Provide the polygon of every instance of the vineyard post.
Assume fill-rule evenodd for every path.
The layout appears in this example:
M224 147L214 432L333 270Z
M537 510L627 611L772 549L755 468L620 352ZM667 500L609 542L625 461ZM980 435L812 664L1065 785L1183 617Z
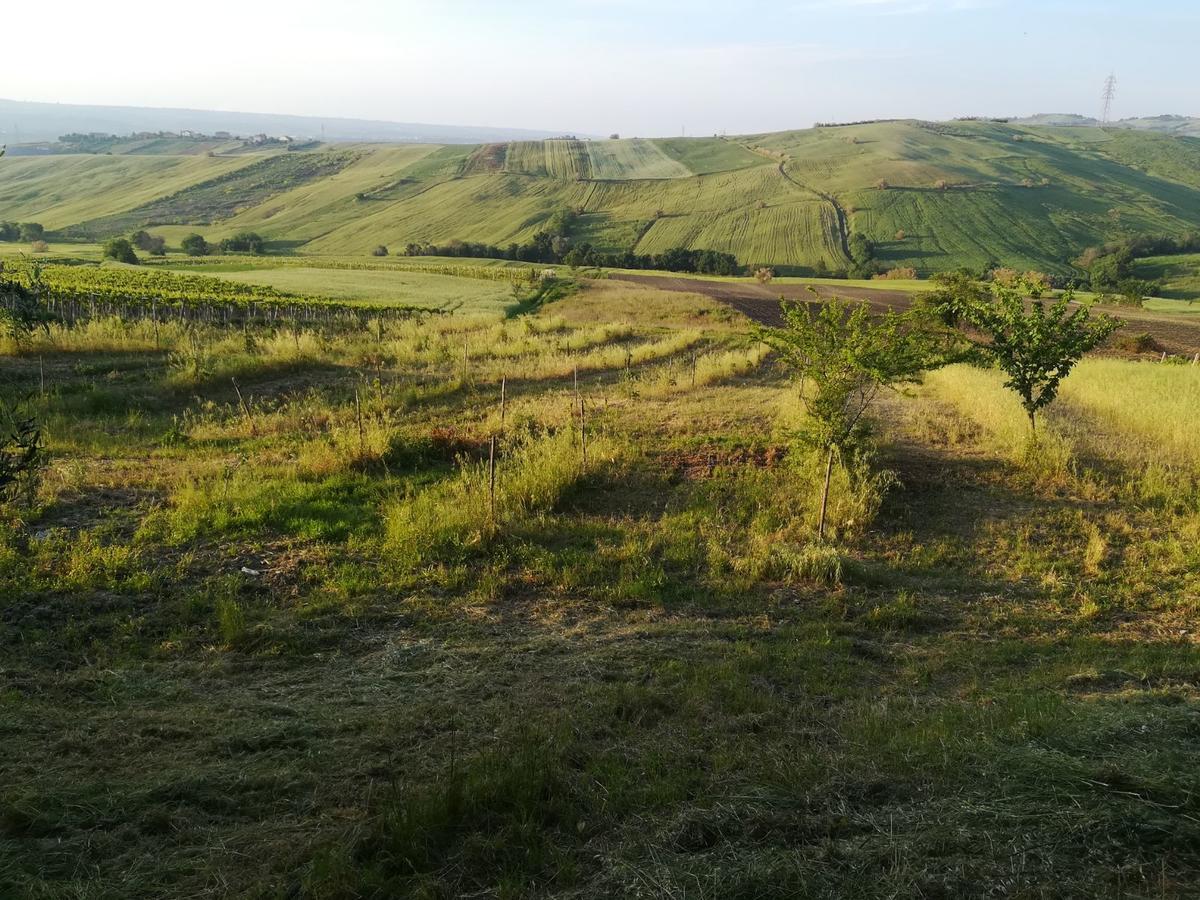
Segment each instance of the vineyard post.
M44 398L45 392L45 382L43 357L39 354L39 396Z
M467 333L464 331L463 346L463 379L464 386L469 380L469 361L468 338Z
M231 378L237 397L245 418L250 428L251 436L257 436L257 430L249 408L242 394L235 378Z
M496 436L492 434L489 444L489 508L491 522L494 526L496 517L495 500L496 476Z
M506 411L506 375L502 374L500 401L500 428L503 433L505 425Z
M365 448L365 434L359 390L356 388L354 393L355 405L359 442L359 456L360 462L366 459Z
M691 388L694 389L696 385L697 353L693 351L691 358Z
M581 432L581 446L582 466L585 471L587 467L587 442L586 419L586 409L584 399L581 397L579 401L580 426Z

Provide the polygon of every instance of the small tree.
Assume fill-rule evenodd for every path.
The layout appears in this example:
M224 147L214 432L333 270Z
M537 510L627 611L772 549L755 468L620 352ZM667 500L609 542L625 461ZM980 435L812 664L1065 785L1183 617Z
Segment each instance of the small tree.
M810 305L782 302L785 327L756 329L758 338L776 351L800 382L800 398L809 417L799 437L827 457L818 524L818 539L823 540L831 479L835 460L853 446L860 437L863 415L881 389L916 381L923 371L943 363L942 338L919 313L889 313L873 321L868 306L833 298L814 311Z
M768 284L773 280L775 273L770 267L760 267L755 271L754 276L757 282L762 285Z
M45 227L39 223L33 222L19 223L19 237L22 242L31 242L44 239L45 235Z
M21 415L15 408L4 405L0 407L0 502L7 502L23 490L31 491L35 488L44 460L41 432L34 418Z
M189 256L204 256L209 254L210 250L210 246L204 237L197 233L193 233L184 237L181 242L181 249Z
M376 257L385 257L389 255L389 249L384 245L378 245L372 250L372 255Z
M1062 379L1066 377L1083 355L1101 344L1121 325L1108 315L1091 316L1086 306L1072 308L1073 294L1070 290L1052 304L1040 301L1040 288L1021 279L1009 284L993 282L987 285L975 285L967 279L945 279L930 301L949 318L960 319L982 334L982 339L971 339L973 343L1007 375L1005 386L1017 393L1029 420L1031 437L1036 439L1037 414L1056 398Z
M158 256L165 255L165 239L159 236L155 236L144 230L139 230L130 235L130 241L135 248L152 254Z
M127 264L136 265L140 262L130 241L124 238L112 238L103 245L103 257Z

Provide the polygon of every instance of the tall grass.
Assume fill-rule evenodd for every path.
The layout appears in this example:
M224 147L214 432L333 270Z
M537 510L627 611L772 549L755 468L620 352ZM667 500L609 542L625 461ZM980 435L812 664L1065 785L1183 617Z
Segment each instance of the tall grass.
M486 461L462 459L456 477L384 505L385 542L392 559L403 569L413 569L430 563L459 560L496 539L504 530L552 512L569 490L585 475L578 435L573 430L565 429L549 434L528 433L508 438L501 446L493 505L488 465ZM621 449L606 438L589 442L589 457L593 465L612 463Z

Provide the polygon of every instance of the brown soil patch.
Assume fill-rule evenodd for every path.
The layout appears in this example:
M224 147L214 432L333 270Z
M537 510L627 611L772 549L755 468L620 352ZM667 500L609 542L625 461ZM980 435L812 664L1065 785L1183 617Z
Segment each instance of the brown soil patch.
M785 284L760 285L756 283L721 282L677 276L664 277L648 275L619 274L610 278L662 290L700 294L727 304L756 322L770 326L782 325L779 298L814 302L835 296L864 301L876 312L907 309L912 305L913 295L902 291L852 286ZM1193 321L1175 316L1138 309L1119 307L1099 307L1102 311L1125 321L1126 327L1117 332L1116 341L1127 331L1148 334L1161 353L1191 357L1200 351L1200 315Z

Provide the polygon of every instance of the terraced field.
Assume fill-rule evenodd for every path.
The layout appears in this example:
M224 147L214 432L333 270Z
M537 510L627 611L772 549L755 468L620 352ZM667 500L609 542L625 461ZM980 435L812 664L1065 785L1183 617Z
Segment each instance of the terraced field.
M744 264L767 264L802 274L821 264L834 270L848 266L847 239L856 231L873 240L879 265L912 267L922 273L995 263L1068 275L1081 249L1134 233L1175 234L1200 228L1200 140L1131 131L964 122L946 123L891 122L725 138L592 141L562 140L469 146L348 146L309 152L206 157L165 155L67 156L7 159L0 167L0 220L40 221L57 234L95 240L149 225L173 243L195 229L214 241L247 227L261 233L277 248L305 253L364 255L381 243L395 250L411 242L465 240L504 245L528 240L564 207L580 214L572 238L608 251L652 252L678 245L731 252Z

